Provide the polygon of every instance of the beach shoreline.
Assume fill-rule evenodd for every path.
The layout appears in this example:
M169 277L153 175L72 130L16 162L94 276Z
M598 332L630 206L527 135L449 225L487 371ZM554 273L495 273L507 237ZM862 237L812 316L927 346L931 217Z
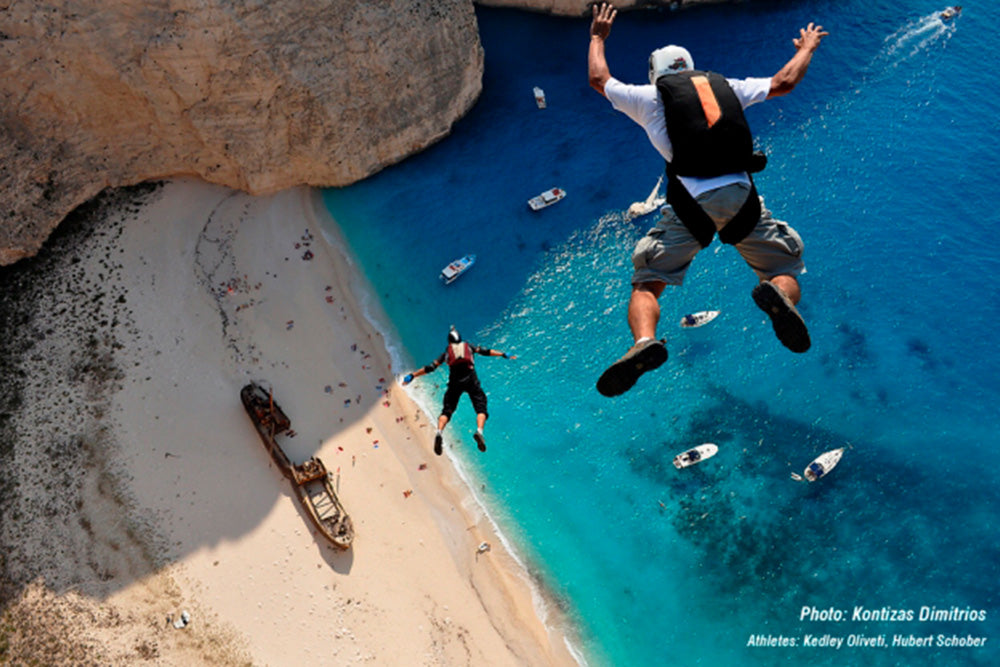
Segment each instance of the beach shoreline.
M550 640L561 642L572 659L572 664L587 664L571 626L553 595L544 589L545 583L532 578L523 557L511 542L485 500L476 491L477 480L462 458L445 449L451 464L444 469L447 478L441 480L482 536L495 536L495 541L482 540L479 545L488 544L490 552L498 556L499 563L492 564L493 569L484 585L488 588L495 588L499 580L503 586L528 587L537 618L548 628ZM312 211L326 240L340 256L341 262L336 264L341 284L354 293L355 305L360 309L360 317L370 325L383 343L382 350L388 357L388 367L395 370L398 379L414 363L400 346L390 344L393 335L392 324L373 296L374 289L356 268L345 240L340 233L318 190L310 190ZM429 452L433 445L433 431L438 412L427 395L414 386L403 389L397 385L395 394L401 405L399 418L401 423L410 413L421 416L407 422L417 439L420 452ZM468 542L464 550L453 554L456 558L473 553L467 549L474 541ZM441 514L442 530L447 530L452 520ZM564 660L567 655L559 655L558 660ZM474 560L480 555L477 548Z
M578 664L569 627L553 602L549 604L449 461L432 453L430 419L393 379L393 363L383 336L367 318L356 290L364 287L344 247L319 238L325 209L317 192L302 188L257 198L190 179L166 182L140 202L109 208L87 248L64 261L72 280L59 280L39 310L42 318L73 298L71 284L92 283L106 298L86 313L97 333L114 330L104 345L113 381L99 388L73 361L80 331L61 331L58 320L45 322L49 389L65 385L91 413L82 423L40 389L26 395L32 414L17 418L19 469L35 466L46 450L28 451L39 422L66 422L49 447L72 452L86 462L72 478L77 513L57 529L35 513L27 496L41 497L52 490L19 479L17 521L3 521L4 542L19 545L7 560L3 617L28 622L31 610L49 609L49 626L64 628L74 643L111 665L152 658L162 663L283 664L308 660L318 664ZM294 462L318 455L326 464L356 529L355 543L347 552L332 549L315 531L262 445L238 399L239 387L252 379L269 382L297 434L279 443ZM32 656L31 633L6 632L8 656ZM172 624L184 610L192 621L183 628ZM34 530L39 539L16 541ZM36 550L48 555L34 564Z

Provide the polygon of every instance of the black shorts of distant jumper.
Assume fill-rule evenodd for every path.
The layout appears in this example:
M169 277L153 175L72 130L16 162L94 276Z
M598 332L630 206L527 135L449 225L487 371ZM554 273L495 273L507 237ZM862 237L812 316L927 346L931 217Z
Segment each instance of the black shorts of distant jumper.
M463 382L449 382L443 401L442 415L450 419L452 415L457 407L460 397L464 392L468 394L477 415L480 414L488 415L487 408L487 398L479 383L478 378Z

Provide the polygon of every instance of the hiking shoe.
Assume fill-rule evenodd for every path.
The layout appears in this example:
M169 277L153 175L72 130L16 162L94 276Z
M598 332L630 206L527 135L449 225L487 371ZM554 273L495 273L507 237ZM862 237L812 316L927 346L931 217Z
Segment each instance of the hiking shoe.
M780 288L765 280L755 287L752 292L752 297L757 306L768 315L771 320L774 331L779 341L788 349L797 353L804 353L810 348L811 342L805 322L795 307Z
M478 432L474 432L474 438L477 444L479 451L484 452L486 451L486 446L484 438L482 434Z
M442 455L443 451L443 438L441 433L437 433L435 436L434 445L434 451L436 455Z
M609 367L601 376L597 383L597 389L602 395L610 397L617 396L626 392L633 386L641 375L662 365L668 359L668 353L663 340L646 340L631 347L625 355Z

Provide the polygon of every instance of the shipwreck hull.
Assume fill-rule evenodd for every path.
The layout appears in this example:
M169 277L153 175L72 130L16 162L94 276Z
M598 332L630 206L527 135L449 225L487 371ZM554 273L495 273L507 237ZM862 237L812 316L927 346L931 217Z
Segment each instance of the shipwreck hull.
M291 482L297 497L319 532L334 545L342 549L349 549L354 539L353 523L333 487L329 472L320 458L314 457L299 465L293 464L276 440L276 436L290 431L291 422L273 398L273 394L256 383L250 383L242 388L240 395L243 405L269 454L284 476Z

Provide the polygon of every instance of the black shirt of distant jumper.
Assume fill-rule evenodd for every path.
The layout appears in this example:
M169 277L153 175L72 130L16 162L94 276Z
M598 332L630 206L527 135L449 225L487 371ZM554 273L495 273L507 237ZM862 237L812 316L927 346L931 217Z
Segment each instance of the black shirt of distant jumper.
M424 368L424 373L431 373L443 364L447 364L449 368L449 385L465 385L478 382L478 378L474 367L474 354L489 356L492 351L491 349L469 344L464 342L449 344L448 348L433 362Z

